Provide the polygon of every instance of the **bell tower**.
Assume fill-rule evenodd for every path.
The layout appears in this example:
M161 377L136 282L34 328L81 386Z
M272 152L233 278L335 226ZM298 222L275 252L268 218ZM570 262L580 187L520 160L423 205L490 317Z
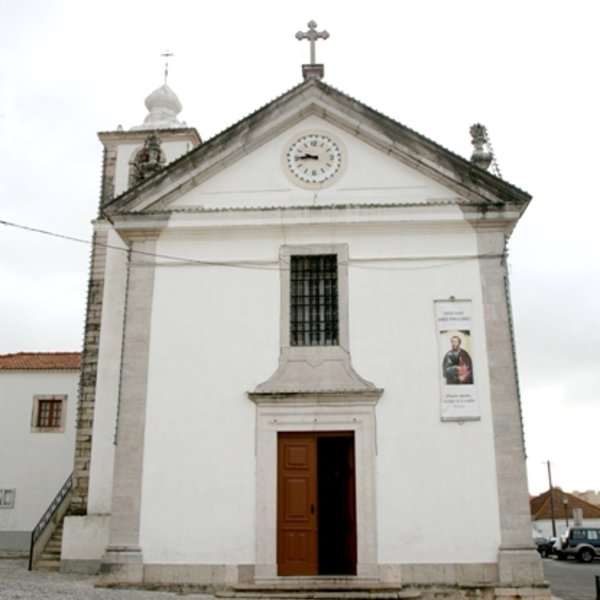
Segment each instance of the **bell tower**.
M140 182L131 173L147 160L144 149L149 136L153 134L157 137L160 148L160 164L164 166L203 143L196 129L187 126L185 122L180 122L177 116L182 111L182 106L177 96L168 85L165 83L148 95L144 102L148 112L143 122L125 131L119 126L116 131L98 133L104 148L101 195L100 204L102 205L125 191L134 184Z
M165 70L165 82L149 94L144 102L148 112L142 123L125 130L120 126L114 131L100 132L98 136L103 145L103 160L99 208L93 235L79 390L76 445L74 463L74 479L70 514L81 515L104 510L102 498L91 498L89 487L90 471L92 463L92 443L96 405L96 387L98 368L103 359L99 355L100 327L105 320L122 318L123 307L111 306L113 293L105 288L107 261L112 261L114 272L122 274L117 279L125 280L127 268L126 248L109 256L109 246L120 245L103 214L103 206L130 188L153 176L168 164L200 145L202 141L197 131L177 118L183 107L177 96L167 84L167 70ZM108 440L94 440L95 453L112 456L112 441Z

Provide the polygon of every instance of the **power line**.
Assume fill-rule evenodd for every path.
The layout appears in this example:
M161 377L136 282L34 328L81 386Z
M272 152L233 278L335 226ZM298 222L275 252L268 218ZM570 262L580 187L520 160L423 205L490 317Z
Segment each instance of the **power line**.
M262 266L255 264L239 262L223 262L186 258L138 250L131 249L131 253L146 256L168 260L187 263L197 264L205 266L223 266L237 268L241 268L265 270L277 270L279 267L272 267ZM96 242L50 231L3 220L0 220L0 224L24 230L30 232L87 245L101 247L128 253L129 248Z
M426 270L446 267L481 258L504 258L504 254L494 253L487 253L452 257L444 256L410 257L392 257L384 259L368 258L349 261L348 266L359 269L389 271ZM273 265L262 265L249 261L209 261L131 249L132 254L167 260L178 263L256 270L265 270L280 271L279 261ZM100 247L127 253L131 248L95 242L89 240L0 219L0 224L29 232L86 245ZM442 265L421 265L398 267L400 266L365 264L374 261L389 263L399 261L413 263L420 263L434 260L442 261Z
M28 231L42 234L58 238L85 244L90 245L91 243L90 241L84 239L57 233L41 229L16 223L3 220L0 220L0 224L7 226L25 230Z

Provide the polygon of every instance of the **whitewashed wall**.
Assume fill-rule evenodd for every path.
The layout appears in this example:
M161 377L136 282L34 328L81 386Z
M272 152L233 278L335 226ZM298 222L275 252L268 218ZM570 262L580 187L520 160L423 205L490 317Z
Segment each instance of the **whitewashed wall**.
M548 520L537 520L532 522L532 533L533 537L544 537L549 538L553 536L552 529L552 522L549 518ZM567 525L562 508L557 509L555 523L557 537L563 536L567 528ZM593 527L600 527L600 519L583 519L582 526ZM574 526L575 524L572 514L569 514L568 520L569 522L569 526Z
M12 371L0 373L0 439L2 443L2 452L0 456L0 488L16 488L14 508L0 508L0 550L29 550L30 533L73 470L78 379L79 371ZM67 395L64 411L65 427L63 432L35 432L31 430L35 395Z
M171 205L177 209L246 209L200 214L183 211L172 216L156 247L157 254L190 260L157 259L153 295L144 448L140 541L145 564L254 565L256 544L256 407L245 394L272 376L278 365L280 332L280 248L287 244L347 244L349 252L349 320L351 361L359 375L385 390L376 409L376 554L379 564L496 562L500 538L493 435L481 297L477 236L453 202L456 193L315 117L310 117L183 195ZM90 513L103 514L110 510L114 424L116 417L125 274L123 259L115 254L109 261L102 334L90 488ZM440 421L440 369L433 301L453 297L473 302L472 337L480 420L466 423ZM280 168L282 152L292 135L311 128L332 130L348 150L348 169L338 183L318 192L295 187ZM252 207L321 207L320 211L251 211ZM63 558L77 558L78 549L63 546ZM351 208L356 203L374 204L369 211ZM381 207L395 203L411 205L399 208ZM217 267L200 261L228 262Z
M158 260L154 291L145 447L141 534L144 560L151 563L253 564L255 543L255 406L244 396L276 371L279 352L280 300L279 250L284 244L340 243L349 245L350 352L356 372L386 390L377 407L376 457L378 553L380 563L496 562L500 538L493 441L478 261L451 258L477 255L477 238L456 207L442 206L428 210L410 209L366 218L350 208L342 214L323 211L315 217L320 224L306 224L302 216L264 214L260 221L244 215L215 214L193 224L193 217L175 216L157 246L159 254L209 261L230 261L234 266L206 266ZM348 171L339 183L318 193L293 187L278 167L283 146L293 132L286 132L178 200L176 207L222 208L227 207L338 205L357 202L416 203L456 197L454 193L313 117L295 127L298 132L314 126L333 130L349 151ZM440 420L440 369L433 301L451 297L473 300L473 342L481 420L462 424ZM240 268L239 261L254 261L260 268Z
M410 239L392 233L380 234L376 248L367 244L363 234L355 228L335 227L335 241L349 244L350 350L356 372L386 390L377 408L377 479L379 560L384 563L447 562L450 552L453 562L494 562L500 537L498 521L490 516L498 513L492 424L487 386L485 347L476 261L414 268L401 261L386 261L383 270L381 259L399 255ZM276 270L166 265L157 269L153 315L142 513L142 545L147 562L253 563L255 475L254 437L255 407L244 395L275 372L279 350L279 274ZM440 422L440 372L433 301L453 295L474 300L473 330L481 420L462 424ZM300 241L297 236L262 232L257 241L243 235L224 244L215 238L199 243L198 256L259 260L276 266L280 244ZM158 252L178 256L190 255L188 242L164 242ZM313 229L310 242L330 242L331 228ZM432 241L434 254L441 254L449 241L443 235ZM474 252L473 235L464 232L463 251ZM464 545L464 535L471 530L479 532Z

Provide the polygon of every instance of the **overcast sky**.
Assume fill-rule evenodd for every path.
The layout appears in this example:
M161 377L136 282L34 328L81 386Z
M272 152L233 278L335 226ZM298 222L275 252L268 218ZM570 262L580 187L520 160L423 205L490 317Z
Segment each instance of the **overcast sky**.
M95 132L140 125L145 117L144 98L164 81L162 51L172 50L168 82L185 106L180 116L206 140L300 82L302 62L308 62L308 45L293 36L313 18L331 37L317 45L317 60L325 64L325 82L465 157L471 156L469 125L479 121L487 126L503 178L535 197L510 240L510 273L531 494L548 489L546 461L552 461L553 483L568 491L600 488L597 444L600 433L600 318L600 249L598 179L600 152L598 61L600 4L595 0L474 0L369 0L237 1L169 0L0 0L0 219L89 241L98 201L102 152ZM90 248L84 244L0 224L0 352L80 350Z

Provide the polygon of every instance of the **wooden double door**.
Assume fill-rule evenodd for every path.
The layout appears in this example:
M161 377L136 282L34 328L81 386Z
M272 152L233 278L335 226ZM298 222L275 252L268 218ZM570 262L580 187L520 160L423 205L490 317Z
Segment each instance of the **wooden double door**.
M325 575L355 575L357 557L354 432L337 432L297 433L278 433L278 488L277 549L278 574L298 576Z

